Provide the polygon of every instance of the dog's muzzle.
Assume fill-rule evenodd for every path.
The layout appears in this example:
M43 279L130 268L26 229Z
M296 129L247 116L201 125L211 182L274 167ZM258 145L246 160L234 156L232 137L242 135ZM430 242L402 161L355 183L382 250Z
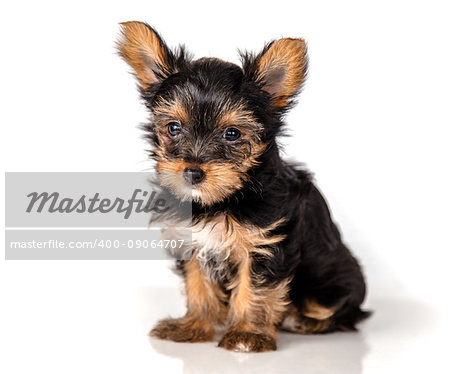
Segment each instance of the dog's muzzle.
M189 183L193 185L198 184L203 181L205 177L205 173L201 168L197 167L189 167L184 170L183 175L184 179Z

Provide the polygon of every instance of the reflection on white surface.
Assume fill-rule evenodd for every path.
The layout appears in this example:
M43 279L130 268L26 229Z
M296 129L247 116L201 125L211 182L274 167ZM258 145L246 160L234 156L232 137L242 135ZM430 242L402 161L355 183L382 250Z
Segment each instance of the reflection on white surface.
M304 337L287 333L280 333L278 351L259 354L229 352L216 347L217 343L203 343L199 344L177 343L162 341L151 338L151 345L159 353L172 357L180 358L183 362L183 373L189 374L200 373L235 373L241 371L245 373L251 372L266 373L291 373L295 370L311 373L338 373L357 374L362 373L362 363L367 350L367 345L362 334L335 334L328 336L308 336Z
M162 374L183 373L187 374L208 373L243 373L366 374L415 373L450 374L448 359L448 324L444 297L429 303L404 297L400 287L391 287L391 292L376 289L377 296L369 297L367 308L375 311L374 315L360 326L360 332L312 336L280 333L277 351L257 354L230 352L217 347L217 342L205 343L176 343L148 338L147 334L157 321L168 316L178 317L184 314L184 298L180 295L178 279L161 272L155 273L162 281L158 284L146 284L149 264L112 262L102 266L103 279L99 279L99 264L93 262L85 263L81 272L79 263L64 262L7 262L0 273L0 287L4 308L0 308L0 373L101 373ZM136 284L146 285L137 289ZM162 263L154 268L162 268ZM30 273L34 274L30 283Z
M280 332L277 351L264 353L240 353L230 352L217 347L217 342L205 343L176 343L150 338L151 349L166 358L181 360L184 374L210 373L295 373L353 374L368 373L389 373L398 370L407 370L413 373L427 363L422 361L422 356L413 354L417 348L425 348L434 349L433 345L438 343L434 334L442 316L438 311L421 302L409 300L380 299L370 301L369 309L374 310L374 315L360 325L360 331L309 336ZM147 305L147 321L157 313L161 314L151 322L166 316L160 303L156 311L151 300L160 299L163 293L166 306L172 307L172 315L182 315L183 311L180 303L174 299L173 290L147 290L140 295L149 299L148 304L143 300L141 306Z

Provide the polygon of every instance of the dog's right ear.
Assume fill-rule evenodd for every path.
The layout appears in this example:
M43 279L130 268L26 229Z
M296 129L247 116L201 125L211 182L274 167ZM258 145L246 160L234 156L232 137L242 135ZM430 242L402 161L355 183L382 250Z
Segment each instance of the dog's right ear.
M175 72L175 58L163 40L153 28L144 23L135 21L121 23L121 37L118 42L117 45L121 57L131 66L143 89L147 88L151 85L159 82Z

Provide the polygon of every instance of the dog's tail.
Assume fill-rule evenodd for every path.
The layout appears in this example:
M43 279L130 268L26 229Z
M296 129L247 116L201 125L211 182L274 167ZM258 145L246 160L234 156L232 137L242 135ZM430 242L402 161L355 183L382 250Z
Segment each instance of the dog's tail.
M339 331L357 331L356 325L360 322L370 317L373 313L373 311L369 311L363 310L358 307L347 306L338 311L335 315L331 317L333 320L334 330Z

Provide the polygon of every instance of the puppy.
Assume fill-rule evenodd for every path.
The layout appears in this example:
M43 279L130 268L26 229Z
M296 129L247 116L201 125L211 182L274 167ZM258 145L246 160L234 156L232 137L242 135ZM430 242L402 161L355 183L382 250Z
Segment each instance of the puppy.
M193 246L189 257L178 261L178 267L186 284L187 312L183 318L161 320L151 332L152 336L179 342L199 342L213 340L216 326L226 327L218 346L230 350L248 352L275 350L278 328L302 334L325 333L334 331L355 330L355 324L369 314L360 308L365 296L365 283L359 264L343 243L325 202L308 172L287 163L280 158L277 138L284 126L283 118L304 84L307 71L307 48L304 40L285 38L268 43L259 54L242 54L242 67L214 58L193 59L182 47L172 51L155 30L144 22L121 23L121 36L118 47L121 56L132 68L139 83L141 95L151 114L151 119L144 129L153 147L151 154L155 161L161 185L167 187L175 199L192 202Z

